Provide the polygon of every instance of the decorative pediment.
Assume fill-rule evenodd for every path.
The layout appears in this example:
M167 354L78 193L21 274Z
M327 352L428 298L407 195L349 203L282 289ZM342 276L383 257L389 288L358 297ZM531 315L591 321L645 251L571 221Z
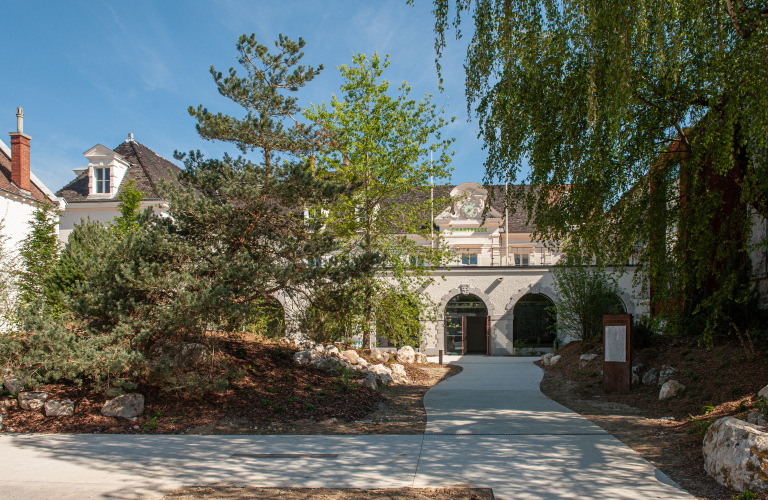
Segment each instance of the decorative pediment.
M437 219L468 220L480 220L486 207L487 197L487 191L477 183L467 182L454 187L450 194L453 199L452 205L441 212ZM488 214L492 218L500 218L501 214L491 207Z

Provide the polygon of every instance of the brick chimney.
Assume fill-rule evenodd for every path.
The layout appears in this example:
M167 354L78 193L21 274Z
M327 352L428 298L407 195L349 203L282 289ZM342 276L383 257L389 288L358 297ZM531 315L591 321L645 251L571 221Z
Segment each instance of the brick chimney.
M8 133L11 137L11 151L12 155L11 162L12 166L11 171L11 181L19 188L27 193L31 192L30 173L30 143L31 137L23 133L23 108L17 107L17 131Z

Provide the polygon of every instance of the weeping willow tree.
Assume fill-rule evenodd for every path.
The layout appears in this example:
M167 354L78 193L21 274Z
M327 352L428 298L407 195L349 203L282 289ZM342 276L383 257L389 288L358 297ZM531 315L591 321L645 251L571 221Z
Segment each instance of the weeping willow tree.
M487 153L485 183L511 182L507 203L513 208L521 201L536 229L536 236L549 243L570 240L605 263L622 264L631 259L639 264L636 276L650 295L654 312L673 320L669 324L701 331L744 330L754 298L750 292L749 243L754 220L768 217L768 32L768 3L755 1L577 0L434 0L437 67L452 26L460 37L462 24L470 16L473 28L465 62L468 111L477 119ZM767 246L764 235L758 245Z

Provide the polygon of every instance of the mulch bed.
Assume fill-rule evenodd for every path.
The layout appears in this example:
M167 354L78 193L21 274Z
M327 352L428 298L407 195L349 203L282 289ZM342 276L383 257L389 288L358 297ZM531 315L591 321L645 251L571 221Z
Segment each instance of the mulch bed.
M664 401L659 400L659 386L635 386L630 393L605 393L600 376L603 353L602 344L571 342L558 352L562 357L554 367L543 367L546 373L541 385L543 392L562 404L582 414L607 430L650 461L699 499L731 499L735 493L724 488L707 475L703 468L702 439L708 425L725 415L745 419L748 412L757 410L757 392L768 383L768 342L755 342L755 353L748 353L737 339L719 338L712 347L700 346L694 338L660 337L650 348L632 350L632 363L644 365L643 372L652 367L671 366L678 371L671 377L686 386L684 393ZM598 357L582 370L579 366L579 355L596 353ZM757 499L768 499L767 491L758 493ZM674 420L660 421L660 417L674 417Z
M265 488L221 486L219 487L193 487L182 488L165 496L162 500L270 500L274 499L289 500L443 500L493 500L494 496L491 489L483 488L433 488L361 489L303 488Z
M36 389L49 392L49 399L59 400L70 399L75 403L75 414L68 417L45 417L42 412L23 411L16 406L6 410L3 432L40 433L149 433L166 434L183 433L191 429L217 425L223 422L237 422L239 426L262 428L269 425L301 421L353 421L361 419L380 408L379 404L387 401L387 396L354 383L344 383L334 374L294 364L292 357L296 349L281 344L259 341L246 335L239 338L230 338L220 343L222 350L219 359L225 361L231 373L234 368L239 368L243 377L231 383L226 391L192 395L189 391L164 391L158 387L142 383L133 391L145 395L145 411L135 424L124 419L101 416L100 411L107 398L104 393L66 383L44 385ZM423 375L418 366L406 366L406 370L417 382Z

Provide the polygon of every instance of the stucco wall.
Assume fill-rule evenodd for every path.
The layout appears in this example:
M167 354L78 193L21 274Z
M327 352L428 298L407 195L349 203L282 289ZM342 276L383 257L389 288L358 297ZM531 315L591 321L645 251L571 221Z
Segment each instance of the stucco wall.
M555 302L556 296L552 288L552 280L551 267L491 267L487 268L467 267L459 267L443 271L436 271L433 275L434 281L425 290L431 299L438 304L438 314L442 314L448 301L462 292L462 285L466 285L466 292L478 296L486 305L491 321L491 355L505 355L512 354L514 341L513 322L514 306L519 299L528 293L536 293L546 295ZM445 323L440 316L436 321L427 321L424 346L428 354L436 354L439 349L445 351ZM636 296L637 291L632 288L632 275L626 274L619 278L619 285L624 291L621 298L629 313L637 315L645 313L647 309Z
M35 204L31 202L15 199L0 195L0 220L3 220L4 227L2 234L9 237L6 243L8 249L17 252L20 243L26 236L30 230L29 221L31 221L35 208Z

